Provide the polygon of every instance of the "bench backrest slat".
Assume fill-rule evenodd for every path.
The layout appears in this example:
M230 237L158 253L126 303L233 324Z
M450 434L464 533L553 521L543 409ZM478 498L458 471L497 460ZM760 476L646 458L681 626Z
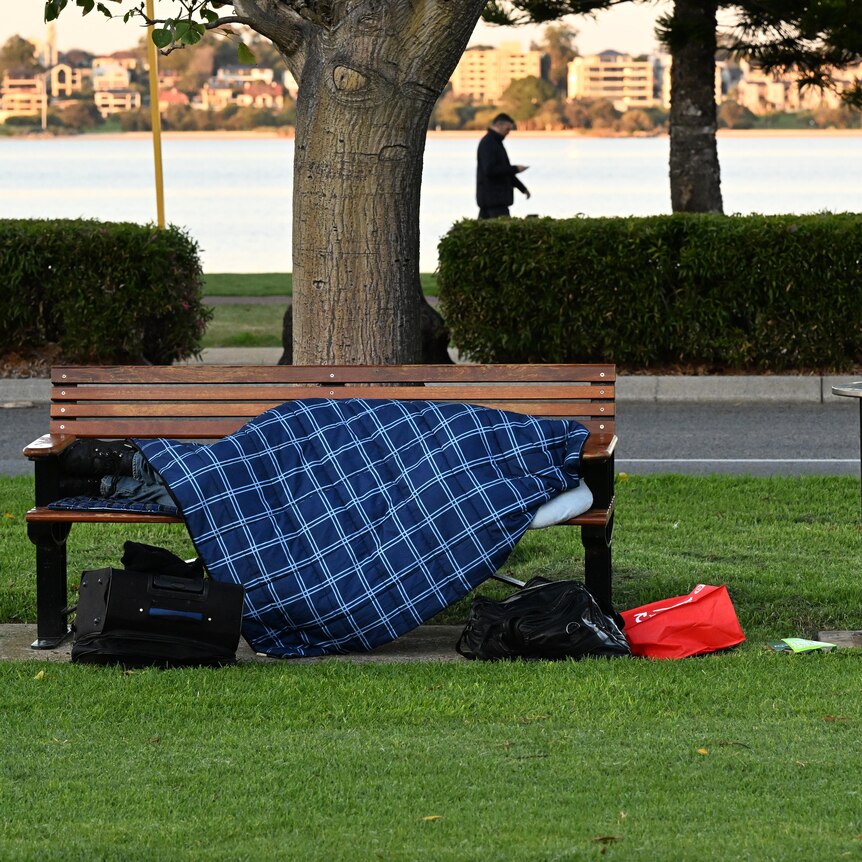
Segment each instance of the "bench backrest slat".
M180 366L79 366L55 367L52 371L52 381L56 386L67 382L112 384L121 380L125 383L151 385L163 382L171 384L186 383L246 384L261 383L369 383L398 382L418 384L428 382L554 382L615 382L615 366L594 364L574 365L531 364L515 365L403 365L381 366L292 366L207 365L201 364Z
M594 432L615 433L615 370L613 365L376 366L195 366L111 366L57 367L52 373L51 433L95 437L169 437L210 440L233 432L253 417L282 402L302 398L390 398L466 402L537 416L576 418Z
M376 386L371 384L297 385L282 384L237 386L210 383L191 386L186 384L168 385L69 385L54 388L52 399L56 402L152 402L191 401L195 403L252 402L272 399L276 393L290 399L330 397L396 398L407 400L441 400L462 401L480 395L483 399L508 400L523 399L613 401L615 393L614 384L594 385L567 385L536 383L519 384L503 383L465 383L456 385L433 383L425 386L396 384L389 386Z

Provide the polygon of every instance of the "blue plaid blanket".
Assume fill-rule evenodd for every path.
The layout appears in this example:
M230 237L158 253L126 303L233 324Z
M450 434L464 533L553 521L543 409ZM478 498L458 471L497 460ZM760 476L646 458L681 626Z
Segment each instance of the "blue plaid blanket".
M197 549L213 579L242 584L247 592L242 633L256 651L279 656L306 656L369 650L413 629L493 575L527 528L536 509L557 493L577 485L581 449L589 431L575 421L539 419L471 405L423 401L310 399L288 402L257 417L234 434L208 445L160 439L134 441L170 488Z

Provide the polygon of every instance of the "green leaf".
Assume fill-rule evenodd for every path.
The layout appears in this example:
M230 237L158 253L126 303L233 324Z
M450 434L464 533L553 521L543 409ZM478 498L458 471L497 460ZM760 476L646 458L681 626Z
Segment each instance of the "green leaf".
M209 23L213 23L219 20L219 15L211 9L204 8L200 10L201 16L206 19Z
M202 25L198 25L188 21L179 21L176 26L176 40L184 44L194 45L202 39Z
M172 34L170 30L162 28L152 30L152 40L159 49L164 48L171 44L172 40Z
M82 14L86 15L90 13L95 5L95 0L76 0L76 4L84 10Z
M46 0L44 11L44 19L47 23L57 19L62 9L65 5L65 0Z
M101 12L101 13L108 18L113 18L111 11L102 3L100 2L96 4L97 10Z
M244 42L240 41L237 50L237 54L239 62L245 64L252 64L256 62L256 57L254 53Z

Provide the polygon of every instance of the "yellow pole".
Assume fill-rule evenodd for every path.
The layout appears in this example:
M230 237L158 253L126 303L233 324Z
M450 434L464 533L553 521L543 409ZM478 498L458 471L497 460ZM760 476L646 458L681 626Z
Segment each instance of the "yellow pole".
M152 38L153 27L149 25L148 30L147 46L149 65L149 85L152 134L154 155L157 219L158 227L165 228L164 196L161 143L161 130L159 104L159 92L157 50ZM152 20L155 16L153 0L146 0L147 17Z

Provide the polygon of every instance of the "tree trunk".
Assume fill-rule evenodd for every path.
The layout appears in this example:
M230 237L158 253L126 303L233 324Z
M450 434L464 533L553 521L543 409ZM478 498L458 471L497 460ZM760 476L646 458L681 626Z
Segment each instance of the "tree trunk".
M385 0L332 0L318 4L278 2L274 0L230 0L243 22L273 41L298 82L293 205L293 302L291 326L285 318L284 332L293 331L292 360L298 364L392 364L416 362L420 359L420 318L427 318L419 280L419 204L425 137L430 114L464 50L487 0Z
M388 364L421 361L419 255L419 207L425 137L431 111L460 55L481 9L481 3L471 0L472 10L451 10L448 4L356 4L349 14L358 16L355 23L312 33L305 42L297 106L293 212L293 361L298 364ZM455 17L444 37L444 15Z
M316 89L317 99L298 99L293 199L294 361L298 364L385 364L419 361L418 259L419 247L418 213L424 142L430 107L391 92L370 110L366 100L352 97L364 86L363 74L343 66L333 69L321 59L312 76L307 63L302 86Z
M672 53L670 127L670 179L672 208L674 212L723 212L716 138L717 118L715 92L716 15L717 3L697 0L676 0L668 34L668 42Z

